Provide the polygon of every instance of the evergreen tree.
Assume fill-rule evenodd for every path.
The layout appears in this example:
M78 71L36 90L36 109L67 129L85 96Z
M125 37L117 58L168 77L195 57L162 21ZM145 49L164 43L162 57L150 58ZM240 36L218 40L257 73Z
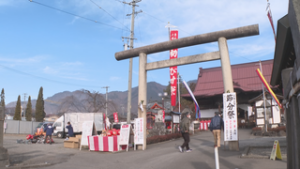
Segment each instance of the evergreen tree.
M0 116L1 114L4 120L5 118L5 97L4 88L2 88L1 95L1 104L0 109L1 107L0 113L1 111ZM1 120L1 116L0 118Z
M19 94L18 99L15 110L15 114L14 115L13 120L21 120L21 103L20 96Z
M36 104L36 121L41 122L42 122L45 116L44 107L43 92L43 87L40 87L38 98Z
M29 96L27 105L25 115L27 121L31 121L32 119L32 110L31 97Z

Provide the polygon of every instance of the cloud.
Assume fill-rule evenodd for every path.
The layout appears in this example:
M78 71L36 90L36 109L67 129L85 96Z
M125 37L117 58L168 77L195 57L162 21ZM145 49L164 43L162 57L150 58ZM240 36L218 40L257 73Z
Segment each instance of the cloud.
M60 76L61 78L70 79L82 81L90 81L88 79L80 77L68 76Z
M44 68L43 69L43 73L61 78L68 79L70 79L82 81L89 81L86 77L83 72L84 69L82 69L83 63L78 61L74 61L76 62L65 62L55 63L50 66L48 65Z
M46 66L43 70L44 73L48 74L55 75L59 73L59 71L48 66Z
M21 59L19 58L14 58L0 57L0 61L3 62L5 62L11 64L23 64L21 65L27 64L38 63L46 59L47 57L48 56L44 56L40 55L42 56L37 56L26 58Z

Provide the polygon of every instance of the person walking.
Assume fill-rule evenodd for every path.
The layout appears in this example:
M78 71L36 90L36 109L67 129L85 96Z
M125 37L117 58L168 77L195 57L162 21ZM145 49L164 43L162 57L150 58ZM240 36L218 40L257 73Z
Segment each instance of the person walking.
M70 122L68 122L66 127L68 130L68 136L70 137L74 137L73 128Z
M185 146L186 148L186 152L190 152L192 151L189 146L190 139L189 132L190 120L191 116L189 112L185 112L187 113L182 114L183 117L180 123L180 130L182 134L183 140L184 138L184 142L181 147L180 145L179 147L178 147L181 153L182 152L183 152Z
M214 137L214 147L220 147L220 141L221 133L221 129L222 127L224 131L224 124L223 120L220 116L220 113L219 112L215 112L215 116L212 118L209 128L210 126L210 131L213 133Z
M52 142L52 134L54 130L54 126L53 128L50 123L49 123L45 129L46 135L45 139L44 140L44 145L47 141L48 136L50 138L49 142L51 146Z

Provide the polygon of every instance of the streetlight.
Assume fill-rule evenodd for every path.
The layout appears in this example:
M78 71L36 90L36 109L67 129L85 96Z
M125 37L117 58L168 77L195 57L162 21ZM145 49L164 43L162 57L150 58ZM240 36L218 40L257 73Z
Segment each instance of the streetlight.
M163 93L158 93L158 96L161 97L162 97L162 101L163 109L164 111L164 96L165 98L168 94L169 93L165 92L162 94Z

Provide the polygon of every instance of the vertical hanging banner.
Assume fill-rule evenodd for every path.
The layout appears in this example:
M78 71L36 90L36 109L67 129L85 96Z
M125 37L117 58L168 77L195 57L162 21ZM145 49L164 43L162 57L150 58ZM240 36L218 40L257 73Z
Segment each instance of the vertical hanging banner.
M172 106L176 106L176 99L177 83L177 66L174 66L170 67L170 76L171 98L171 104ZM170 40L173 40L178 39L178 30L171 30L170 33ZM174 49L170 50L170 59L176 59L178 56L178 49Z
M144 121L143 123L143 118L136 118L135 120L134 135L134 141L135 147L134 145L134 150L136 150L136 145L143 145L143 151L144 149L144 133L143 135L144 131L143 127Z
M224 128L224 141L237 141L238 139L237 119L237 108L236 97L236 93L224 93L223 96L223 110Z
M162 121L165 122L165 111L163 109L163 117Z
M183 80L183 83L186 88L188 91L194 102L196 107L197 107L197 112L199 112L198 116L199 115L198 117L201 118L200 109L199 105L196 99L195 100L195 95L194 97L193 93L186 82Z
M270 7L270 3L268 1L266 11L267 11L267 15L271 25L273 32L275 41L276 43L276 39L275 28L274 27L272 15Z
M118 117L118 113L116 112L114 113L113 114L114 118L114 122L117 123L119 122Z

